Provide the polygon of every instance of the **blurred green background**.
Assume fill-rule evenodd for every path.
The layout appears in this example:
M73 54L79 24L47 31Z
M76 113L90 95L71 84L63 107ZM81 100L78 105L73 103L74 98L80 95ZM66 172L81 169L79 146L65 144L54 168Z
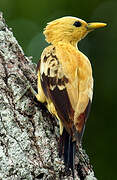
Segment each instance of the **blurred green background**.
M116 159L117 143L117 119L116 115L117 109L117 94L116 96L117 88L117 44L117 1L115 0L74 0L17 0L0 0L0 11L2 11L9 27L12 27L14 34L22 47L24 51L27 56L33 56L34 62L37 62L43 49L47 44L42 33L43 29L46 25L46 23L56 18L68 15L79 17L89 22L96 21L108 22L108 27L101 29L95 31L91 33L83 40L79 44L81 50L88 56L92 63L94 80L95 84L94 89L94 95L91 113L87 123L83 141L83 145L87 152L90 158L91 163L94 167L96 177L100 180L113 180L117 179L116 165L117 157Z

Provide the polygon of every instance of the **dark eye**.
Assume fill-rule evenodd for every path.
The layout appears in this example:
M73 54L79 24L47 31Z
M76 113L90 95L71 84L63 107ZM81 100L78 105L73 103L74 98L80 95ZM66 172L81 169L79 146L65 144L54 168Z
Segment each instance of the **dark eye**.
M76 21L73 25L76 27L80 27L82 25L80 21Z

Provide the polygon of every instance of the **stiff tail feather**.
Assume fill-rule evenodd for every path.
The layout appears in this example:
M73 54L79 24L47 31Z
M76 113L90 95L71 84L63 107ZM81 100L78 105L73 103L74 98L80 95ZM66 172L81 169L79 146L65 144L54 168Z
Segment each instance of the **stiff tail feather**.
M74 171L75 161L76 145L76 141L74 141L73 143L72 138L67 132L65 129L66 128L64 128L62 136L60 138L61 143L60 147L61 145L60 150L60 156L62 155L62 151L63 152L65 167L66 165L66 171L70 168L71 168L73 177L74 180Z

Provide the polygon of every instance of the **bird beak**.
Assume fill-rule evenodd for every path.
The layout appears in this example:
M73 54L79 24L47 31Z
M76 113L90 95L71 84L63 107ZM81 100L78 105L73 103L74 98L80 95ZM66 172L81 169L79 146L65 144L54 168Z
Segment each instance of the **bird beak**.
M88 23L87 28L88 31L91 31L95 29L104 27L108 24L104 23L100 23L96 22L97 23Z

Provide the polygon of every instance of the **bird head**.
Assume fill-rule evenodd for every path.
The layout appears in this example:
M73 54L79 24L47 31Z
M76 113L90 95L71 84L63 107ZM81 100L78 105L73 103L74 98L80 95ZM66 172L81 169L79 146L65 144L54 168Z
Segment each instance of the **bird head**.
M95 29L100 28L106 26L106 24L104 23L88 23L81 19L74 17L63 17L58 19L57 19L49 23L48 24L45 29L44 33L47 42L52 44L56 44L61 41L63 42L70 43L75 46L76 46L77 43L87 35L87 34Z

